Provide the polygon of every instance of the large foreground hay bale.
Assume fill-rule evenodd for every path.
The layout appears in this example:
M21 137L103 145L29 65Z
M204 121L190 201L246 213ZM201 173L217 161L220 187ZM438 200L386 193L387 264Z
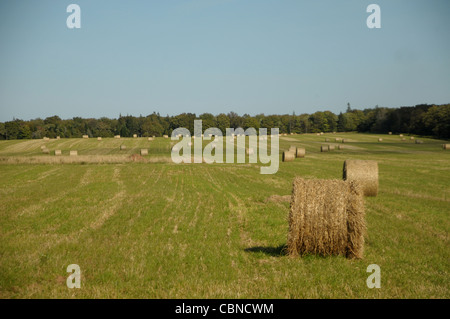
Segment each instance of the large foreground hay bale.
M329 150L329 146L327 145L322 145L321 148L321 152L328 152Z
M357 182L347 182L340 180L306 180L298 177L294 179L289 218L289 230L287 244L288 254L294 256L310 254L315 254L323 256L336 255L343 255L349 258L363 258L364 238L366 228L363 196L360 186Z
M343 179L347 181L356 181L361 184L362 190L365 196L377 196L378 190L378 164L376 161L366 160L345 160L343 168Z
M148 154L148 149L141 149L140 151L140 155L143 156L149 155Z
M294 161L295 157L295 153L288 151L284 151L282 155L282 160L283 162L287 162Z
M443 150L447 150L450 149L450 144L444 144L442 145L443 149Z
M296 148L296 153L295 153L297 158L304 158L306 153L306 152L305 148Z
M71 156L77 156L78 155L77 150L71 150L69 154Z
M62 155L62 151L60 150L55 150L55 156L61 156Z

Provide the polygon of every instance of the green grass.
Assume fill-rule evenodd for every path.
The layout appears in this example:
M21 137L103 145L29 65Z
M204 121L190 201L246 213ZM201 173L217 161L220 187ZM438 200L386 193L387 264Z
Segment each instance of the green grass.
M0 164L0 297L5 298L449 298L450 278L449 220L450 204L450 152L441 150L442 141L423 138L424 144L415 144L408 140L402 143L398 136L382 136L383 143L376 142L379 135L349 134L300 135L280 137L281 150L293 145L306 146L307 157L287 163L280 163L279 173L272 175L259 175L259 164L189 164L151 163L101 164ZM348 158L378 160L380 184L379 196L365 199L368 230L364 260L348 260L342 257L316 257L293 258L284 255L283 250L287 236L289 202L264 202L270 195L290 195L294 175L309 178L341 178L343 161ZM115 155L121 143L128 145L127 154L132 154L147 145L151 156L155 154L169 155L169 140L159 139L150 143L145 139L62 140L0 141L0 156L40 156L40 145L46 143L53 149L78 149L82 155ZM320 147L326 138L344 137L355 141L347 144L351 149L320 154ZM66 284L68 264L79 264L82 274L81 289L68 289ZM367 266L375 263L381 267L381 289L370 289L366 287Z

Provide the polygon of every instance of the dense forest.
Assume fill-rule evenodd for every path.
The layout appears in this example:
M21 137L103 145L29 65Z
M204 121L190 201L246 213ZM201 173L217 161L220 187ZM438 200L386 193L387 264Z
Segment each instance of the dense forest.
M450 138L450 104L440 105L431 105L424 104L410 107L391 108L379 107L361 110L353 109L348 105L346 112L337 115L329 111L317 112L310 114L265 115L261 114L254 116L246 114L241 116L233 112L215 115L208 113L198 115L190 113L185 113L174 116L162 116L158 113L137 117L128 115L124 116L120 115L118 119L111 119L104 117L97 119L90 118L86 119L78 117L63 120L57 116L48 117L44 119L35 119L26 121L18 119L0 123L0 139L39 139L45 137L54 138L58 135L62 138L81 137L86 134L92 137L112 137L117 134L126 137L130 137L134 134L141 136L161 136L165 134L170 135L175 128L182 127L189 129L193 133L194 119L202 119L203 130L212 127L217 127L225 133L225 128L274 128L278 127L281 133L347 132L351 131L381 133L391 132L432 136L440 138Z

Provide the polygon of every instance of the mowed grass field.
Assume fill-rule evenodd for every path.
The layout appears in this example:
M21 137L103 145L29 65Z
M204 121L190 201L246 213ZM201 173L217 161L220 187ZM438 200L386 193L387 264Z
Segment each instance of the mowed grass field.
M292 145L306 148L306 157L287 163L280 162L279 171L273 175L260 175L259 164L208 164L138 163L8 164L18 157L55 157L41 154L40 146L46 144L50 150L62 149L65 157L72 148L81 155L106 156L138 154L140 148L149 148L149 156L170 156L170 140L159 138L151 142L144 138L89 140L78 139L11 141L0 141L0 298L450 298L450 151L443 151L441 145L444 141L422 138L424 144L416 144L407 137L403 143L397 135L346 134L302 135L280 137L280 152ZM341 179L343 163L347 159L371 159L379 162L379 196L365 198L367 232L364 259L351 261L341 256L331 257L308 256L299 259L286 256L283 249L287 241L289 202L268 200L271 195L291 195L293 177ZM372 263L381 267L381 289L369 289L366 284L367 268ZM77 263L81 269L81 289L68 289L66 267ZM320 153L320 145L344 145L346 149ZM337 137L349 139L350 143L325 142L325 137L333 141ZM120 144L127 144L127 150L119 151Z

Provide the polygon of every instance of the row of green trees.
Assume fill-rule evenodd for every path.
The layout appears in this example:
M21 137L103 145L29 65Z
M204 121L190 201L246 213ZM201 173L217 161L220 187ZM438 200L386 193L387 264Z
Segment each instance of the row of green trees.
M188 129L193 133L195 119L202 119L203 130L214 126L225 132L226 128L279 128L281 133L347 132L352 131L382 133L392 132L433 136L443 138L450 138L450 104L440 105L431 105L423 104L412 107L389 108L379 107L361 110L353 109L348 105L347 111L337 115L329 111L317 112L310 114L260 115L252 116L245 114L241 116L234 112L216 115L205 113L198 116L192 113L185 113L174 116L162 116L158 113L154 113L147 116L121 116L117 119L111 119L104 117L97 119L86 119L78 117L64 120L56 116L49 117L45 119L35 119L27 121L16 119L0 124L0 139L39 139L45 137L55 138L57 135L63 138L80 137L86 134L92 137L112 137L117 134L126 137L130 137L134 134L141 136L161 136L165 134L170 135L175 128L184 127Z

